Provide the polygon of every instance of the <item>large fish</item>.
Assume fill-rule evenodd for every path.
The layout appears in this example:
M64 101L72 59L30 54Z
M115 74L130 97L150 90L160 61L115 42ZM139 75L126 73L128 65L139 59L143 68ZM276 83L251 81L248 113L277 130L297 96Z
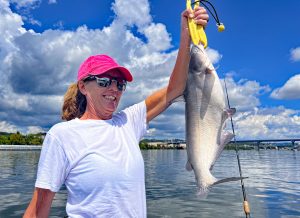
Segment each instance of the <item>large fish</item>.
M189 69L188 78L184 95L184 99L186 103L185 109L186 117L186 139L188 160L185 168L190 171L193 169L197 183L199 196L206 196L211 186L217 184L229 181L233 181L240 180L240 177L234 177L218 180L210 173L214 164L219 157L225 146L232 139L233 134L224 130L225 126L225 120L235 112L235 109L226 109L225 97L221 83L217 74L207 55L207 54L202 45L196 46L194 45L191 50L191 57L189 65Z

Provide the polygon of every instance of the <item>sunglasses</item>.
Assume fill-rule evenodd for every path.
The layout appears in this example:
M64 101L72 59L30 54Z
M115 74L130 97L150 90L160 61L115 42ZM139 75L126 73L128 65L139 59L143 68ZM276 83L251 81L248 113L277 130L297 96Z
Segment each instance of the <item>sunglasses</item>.
M113 83L111 82L116 82L117 89L120 91L125 91L127 83L127 81L123 79L116 78L102 77L101 78L96 76L90 76L83 80L85 81L83 82L96 80L97 84L101 87L108 87Z

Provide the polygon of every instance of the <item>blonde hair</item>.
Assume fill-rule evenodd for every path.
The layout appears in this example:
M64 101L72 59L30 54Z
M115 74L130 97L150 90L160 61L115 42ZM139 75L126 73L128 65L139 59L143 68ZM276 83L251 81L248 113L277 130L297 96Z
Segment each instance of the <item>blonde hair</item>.
M78 88L78 84L76 83L74 83L69 86L67 91L64 96L64 99L62 109L62 114L61 118L66 121L71 120L75 118L79 118L84 114L86 107L87 102L86 99L85 95L82 94Z

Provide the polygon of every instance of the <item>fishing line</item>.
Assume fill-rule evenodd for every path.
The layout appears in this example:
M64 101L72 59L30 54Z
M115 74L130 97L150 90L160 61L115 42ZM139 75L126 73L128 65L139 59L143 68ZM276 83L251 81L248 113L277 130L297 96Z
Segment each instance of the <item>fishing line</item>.
M249 204L247 200L246 192L242 175L242 171L240 162L239 153L238 147L236 142L235 131L232 116L230 116L231 126L232 128L234 141L236 154L238 163L239 173L239 174L241 178L241 186L243 195L244 203L243 201L244 210L246 217L246 218L250 218L250 209ZM226 80L224 77L225 90L226 92L227 101L229 109L231 109L228 93L227 89Z
M210 13L218 25L222 25L221 24L216 11L213 5L209 1L205 0L198 0L200 1L196 1L191 4L193 5L197 3L198 2L202 4L200 5L203 5ZM208 3L212 8L214 12L214 13L211 11L209 7L205 4L203 3Z

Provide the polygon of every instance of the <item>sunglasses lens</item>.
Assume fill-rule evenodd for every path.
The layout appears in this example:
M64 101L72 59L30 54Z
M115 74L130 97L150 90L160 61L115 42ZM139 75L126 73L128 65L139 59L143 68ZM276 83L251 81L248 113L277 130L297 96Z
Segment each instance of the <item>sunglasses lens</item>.
M125 91L127 82L124 80L119 80L115 78L108 78L104 77L100 78L96 77L97 84L102 87L107 87L111 85L113 83L111 82L116 82L117 87L119 91Z
M96 77L97 84L102 87L108 87L111 83L112 81L108 78L100 78Z
M121 83L117 82L117 87L119 91L125 91L126 87L126 83Z

